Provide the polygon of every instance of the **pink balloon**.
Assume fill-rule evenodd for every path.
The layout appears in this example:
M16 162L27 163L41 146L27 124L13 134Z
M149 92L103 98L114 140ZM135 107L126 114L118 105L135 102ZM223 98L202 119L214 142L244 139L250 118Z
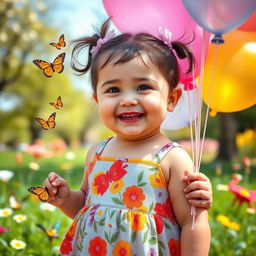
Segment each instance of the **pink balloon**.
M254 12L245 23L244 23L237 29L240 30L250 32L256 31L256 11L254 11Z
M194 54L196 63L194 73L194 77L198 76L200 72L202 42L203 30L200 26L195 23L183 6L181 0L126 0L103 0L104 7L115 25L122 33L129 32L131 33L146 32L150 33L158 37L158 27L164 27L170 30L174 40L178 40L182 38L181 40L186 43L190 42L194 38L193 42L189 44L189 46ZM188 69L188 64L187 60L179 60L178 58L181 72L181 81L191 79L192 81L192 76L185 74ZM207 41L206 45L209 46L209 33L207 33Z

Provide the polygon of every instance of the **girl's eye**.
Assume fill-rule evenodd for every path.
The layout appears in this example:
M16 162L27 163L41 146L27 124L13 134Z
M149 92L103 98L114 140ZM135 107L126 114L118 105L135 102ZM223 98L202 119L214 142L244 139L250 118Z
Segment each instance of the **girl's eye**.
M148 85L144 84L140 85L139 85L137 89L139 91L143 91L151 89L152 88Z
M115 87L112 87L110 88L105 92L110 93L118 93L120 91L119 88Z

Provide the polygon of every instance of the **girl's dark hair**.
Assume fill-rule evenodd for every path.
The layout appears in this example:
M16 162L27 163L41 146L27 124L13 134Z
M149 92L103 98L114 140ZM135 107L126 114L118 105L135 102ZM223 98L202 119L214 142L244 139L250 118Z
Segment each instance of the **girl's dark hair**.
M156 65L167 81L171 89L175 88L179 81L180 75L179 66L174 51L180 59L188 58L189 67L187 73L191 72L194 64L194 58L192 53L185 44L177 41L172 41L172 49L164 43L164 42L150 34L144 33L131 34L127 33L121 34L109 40L101 46L97 53L93 56L90 49L97 45L98 40L105 37L108 31L110 20L109 18L103 24L99 32L90 37L85 37L72 41L75 45L72 51L72 59L71 66L78 74L83 75L90 69L91 71L91 79L94 92L96 93L96 87L98 79L98 70L111 62L114 65L125 63L138 56L142 58L141 54L146 53L154 65ZM78 57L81 51L88 47L88 59L85 65L80 64L78 61ZM99 68L99 63L100 57L104 54L106 57L104 62ZM83 66L81 68L77 67L77 63Z

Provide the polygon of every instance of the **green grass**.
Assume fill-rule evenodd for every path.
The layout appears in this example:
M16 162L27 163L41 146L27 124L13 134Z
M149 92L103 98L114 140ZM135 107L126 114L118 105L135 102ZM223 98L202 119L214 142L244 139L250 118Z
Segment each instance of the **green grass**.
M9 227L9 232L0 234L0 256L22 255L27 256L34 256L38 255L43 256L52 256L57 255L58 247L71 221L58 210L51 212L40 209L40 202L30 200L26 200L23 204L21 209L14 211L12 215L4 218L0 218L0 226ZM216 184L228 184L233 172L229 162L221 162L222 168L222 174L218 177L215 172L216 163L204 164L201 168L211 180L213 189L214 202L212 207L209 212L209 218L212 234L212 238L210 255L214 256L225 255L242 255L251 256L256 255L256 225L255 216L246 212L247 205L244 204L239 210L231 205L234 196L228 191L220 191L216 190ZM15 175L7 184L1 183L0 209L9 207L8 196L10 192L14 192L18 200L20 200L29 194L26 189L31 186L41 186L48 173L52 171L58 172L62 176L67 179L72 189L79 188L83 173L83 168L86 150L79 150L74 152L76 156L74 160L67 160L64 154L48 158L39 159L40 170L36 171L31 170L28 166L29 162L34 161L33 157L23 153L23 162L20 164L16 164L15 159L16 151L0 152L0 170L6 169L14 171ZM57 221L61 222L59 233L60 238L49 241L45 233L36 226L38 222L48 229L52 227ZM235 231L222 225L215 218L220 214L226 215L232 221L240 225L240 229ZM240 182L240 185L256 190L256 175L254 175L256 169L254 166L250 175ZM27 243L26 249L19 250L13 249L10 245L11 239L19 239ZM12 219L15 214L23 214L27 216L27 220L18 224ZM73 165L71 169L67 170L61 170L63 163ZM242 169L239 173L243 174Z

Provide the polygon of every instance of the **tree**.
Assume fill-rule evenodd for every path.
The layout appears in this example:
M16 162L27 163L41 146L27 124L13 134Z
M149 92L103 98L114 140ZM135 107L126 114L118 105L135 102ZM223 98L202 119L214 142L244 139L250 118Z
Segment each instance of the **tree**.
M40 48L37 47L41 45L41 51L45 50L40 43L41 35L46 35L46 32L50 33L54 32L45 25L47 20L50 8L49 5L54 3L51 1L43 1L21 0L2 0L0 3L0 41L1 45L0 54L0 93L4 91L5 88L15 82L21 76L30 53Z

